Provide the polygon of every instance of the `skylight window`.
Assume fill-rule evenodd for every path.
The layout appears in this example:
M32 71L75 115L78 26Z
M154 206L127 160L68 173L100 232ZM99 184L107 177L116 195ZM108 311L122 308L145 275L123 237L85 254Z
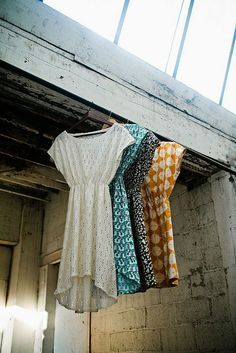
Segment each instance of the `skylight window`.
M113 41L115 36L116 31L119 21L123 6L124 0L44 0L43 2L69 17L71 18L109 40Z
M218 0L197 0L194 4L193 10L185 43L177 75L177 79L183 82L205 96L219 103L221 89L223 82L229 53L235 26L236 14L236 4L235 0L228 0L224 1Z
M181 81L201 94L219 103L223 86L236 19L236 0L150 0L146 1L140 0L44 0L44 3L52 7L113 42L116 34L120 33L115 42L121 47L139 57L148 63ZM229 73L222 102L224 106L236 113L236 57L235 50L229 69ZM122 18L121 32L117 31L122 9L126 9ZM183 47L182 53L178 50L182 41ZM183 41L184 28L187 35Z

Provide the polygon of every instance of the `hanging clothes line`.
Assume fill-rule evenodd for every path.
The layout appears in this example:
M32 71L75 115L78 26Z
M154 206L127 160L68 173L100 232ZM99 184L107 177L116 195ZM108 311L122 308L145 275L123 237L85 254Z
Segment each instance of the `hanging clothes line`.
M114 122L114 120L119 123L132 123L132 121L131 121L120 116L119 116L111 111L109 113L107 110L105 114L104 110L102 113L107 115L107 118L103 117L98 117L95 113L94 111L89 109L85 114L81 115L78 115L82 117L81 118L77 123L73 125L69 128L66 130L70 131L76 127L77 127L87 120L90 120L98 122L105 124L109 126L112 126ZM217 160L202 154L201 153L196 151L181 144L182 146L186 148L189 154L194 156L200 159L201 160L211 164L219 168L220 169L230 173L231 174L236 176L236 170L232 169L230 166L223 163ZM160 141L168 141L170 140L156 133L154 133ZM172 141L176 143L181 143L178 141ZM112 121L111 120L111 116L113 116Z

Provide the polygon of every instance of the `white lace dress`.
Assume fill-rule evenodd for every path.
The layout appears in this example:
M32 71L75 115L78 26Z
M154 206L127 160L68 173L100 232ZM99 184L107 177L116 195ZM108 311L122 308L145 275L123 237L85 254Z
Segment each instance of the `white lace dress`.
M70 188L62 254L57 287L55 294L60 304L67 308L79 312L96 311L114 304L117 300L116 274L114 261L113 244L113 233L111 199L108 186L112 180L120 163L123 150L135 141L126 128L118 124L114 124L102 133L98 134L82 134L78 138L65 131L58 135L48 152L54 161L57 168L64 176Z

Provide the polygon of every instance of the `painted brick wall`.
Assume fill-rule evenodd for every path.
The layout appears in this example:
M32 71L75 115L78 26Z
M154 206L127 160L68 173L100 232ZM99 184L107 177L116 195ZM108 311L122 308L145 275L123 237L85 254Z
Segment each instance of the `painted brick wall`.
M236 192L234 184L229 182L229 175L219 173L209 182L190 191L183 186L177 184L171 199L176 251L179 270L181 278L179 286L175 288L158 290L154 289L148 291L144 294L138 294L127 296L121 296L117 304L106 310L102 310L98 313L92 313L92 325L91 329L92 353L109 353L119 352L134 353L149 352L164 353L199 352L210 353L214 352L227 353L235 353L236 299L236 265L235 261L236 247ZM61 248L62 245L68 194L60 193L52 196L52 202L46 205L45 216L43 246L43 253L47 254Z
M218 228L210 183L207 183L189 192L183 186L177 185L172 198L172 209L174 228L176 252L181 279L178 287L169 289L152 289L143 294L121 296L117 304L112 307L97 313L92 313L92 353L122 352L132 353L151 352L179 352L211 352L232 353L236 351L235 340L228 295L228 289L218 232ZM222 208L227 207L223 203Z

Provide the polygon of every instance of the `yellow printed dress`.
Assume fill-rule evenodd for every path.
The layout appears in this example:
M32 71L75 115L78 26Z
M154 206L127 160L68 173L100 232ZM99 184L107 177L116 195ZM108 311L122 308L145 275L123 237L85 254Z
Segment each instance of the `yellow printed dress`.
M185 149L179 144L172 142L161 142L155 152L151 168L146 176L141 188L144 211L144 217L150 251L154 269L157 287L169 287L178 285L178 281L179 277L175 254L171 216L171 212L169 198L173 189L178 176L180 172L180 168Z

